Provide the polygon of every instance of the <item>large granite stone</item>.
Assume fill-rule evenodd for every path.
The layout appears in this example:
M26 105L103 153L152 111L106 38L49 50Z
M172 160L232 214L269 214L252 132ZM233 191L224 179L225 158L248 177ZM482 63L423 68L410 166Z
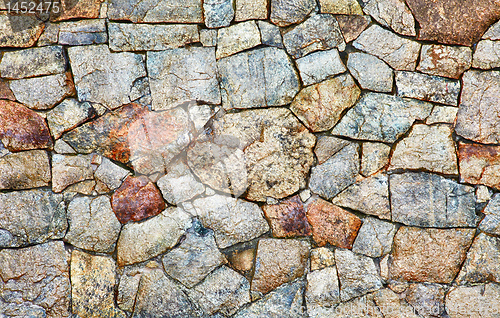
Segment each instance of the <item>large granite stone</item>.
M5 9L0 12L0 29L3 31L0 35L0 47L32 47L40 37L44 29L44 22L32 15L23 15L11 16Z
M319 166L324 163L339 151L347 145L351 144L349 141L339 138L331 136L320 136L317 141L314 150Z
M417 70L427 74L452 78L457 79L467 70L471 67L472 57L472 49L466 47L430 44L422 46L419 65L418 65Z
M364 6L363 11L371 16L383 26L389 27L397 33L408 36L416 36L414 18L411 12L403 0L371 0Z
M405 299L415 310L418 314L424 317L433 317L443 315L445 310L445 305L444 300L446 291L445 286L437 284L427 284L410 284L405 292Z
M489 282L500 283L500 269L498 265L500 261L500 239L483 233L480 233L475 239L467 254L467 257L456 280L460 284L480 283Z
M368 54L359 52L349 54L348 59L347 66L352 75L359 83L361 88L379 92L385 92L389 93L392 92L394 75L392 69L384 62L375 56Z
M50 161L48 153L42 150L34 150L15 153L10 153L0 158L0 189L18 190L49 186L51 179Z
M383 256L389 253L392 248L393 238L396 232L396 226L391 223L379 220L378 218L368 217L363 219L363 223L354 242L352 251L361 254L374 258Z
M118 0L110 0L108 7L108 16L110 20L128 20L134 22L156 23L160 22L183 23L203 23L203 9L201 0L152 0L145 2L141 0L132 0L128 1Z
M458 105L458 98L460 94L460 83L459 81L436 76L423 74L415 72L400 71L402 72L396 72L395 78L398 95L404 97L412 98L449 105L456 106Z
M337 49L333 49L331 50L314 52L296 60L295 62L299 71L302 82L305 86L321 82L331 76L345 72L346 68L341 59Z
M217 28L229 26L234 17L235 13L234 8L234 0L204 0L203 3L204 19L205 25L209 28Z
M76 155L78 156L54 154L52 157L52 190L57 193L61 192L68 187L81 181L93 179L93 170L92 163L93 155Z
M268 19L268 12L269 0L235 0L235 21L239 22L240 21L251 20L264 19Z
M500 146L491 146L478 144L464 143L460 142L458 146L458 152L460 172L460 178L461 182L465 182L473 184L480 184L495 188L500 190Z
M44 75L50 75L64 73L66 66L66 58L62 46L45 46L47 47L31 48L22 50L6 52L4 53L0 63L0 73L1 77L11 79L16 79L32 77Z
M291 24L295 24L304 21L307 16L311 13L316 6L316 2L313 0L270 0L271 3L270 8L271 11L270 16L271 21L275 24L281 27L285 27Z
M217 39L217 43L216 58L218 59L226 57L261 44L261 38L260 31L255 21L248 21L240 23L218 30Z
M337 271L336 267L325 267L327 268L320 269L307 274L307 287L305 295L307 304L309 317L320 317L324 307L330 307L340 303L340 289Z

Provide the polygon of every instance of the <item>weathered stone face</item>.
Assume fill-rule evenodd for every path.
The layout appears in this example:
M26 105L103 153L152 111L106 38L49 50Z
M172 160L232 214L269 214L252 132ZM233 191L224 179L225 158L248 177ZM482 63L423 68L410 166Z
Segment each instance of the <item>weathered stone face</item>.
M398 95L404 97L419 99L421 100L435 102L448 105L457 106L460 92L460 83L461 82L441 77L427 75L415 72L411 72L402 71L395 74Z
M273 23L281 27L285 27L291 24L299 23L303 21L312 11L315 8L316 4L314 0L270 0L271 6L270 18Z
M422 45L421 58L417 70L428 74L458 79L464 71L468 70L471 66L472 58L472 50L467 47L462 47L439 45Z
M299 71L302 82L305 86L321 82L330 76L342 73L346 71L346 69L340 57L337 49L314 52L296 60L295 62Z
M370 15L378 22L384 26L389 27L397 33L408 36L416 36L414 17L403 0L392 0L388 1L380 0L371 0L364 6L364 12Z
M362 88L380 92L385 92L389 93L392 92L393 84L393 76L394 78L393 70L384 62L378 58L372 55L363 53L350 53L347 66L352 75L360 84Z
M272 231L274 237L284 237L307 236L311 234L311 227L307 221L305 209L298 195L274 205L267 205L263 206L263 210L268 220L270 220Z
M496 282L496 283L500 282L500 271L498 264L500 261L500 239L481 233L475 238L473 243L467 254L467 257L457 278L457 282L461 284L473 283Z
M352 15L337 15L336 18L346 43L348 43L354 40L367 28L371 21L370 16Z
M250 21L241 23L218 30L217 43L216 58L220 59L261 44L261 37L259 29L257 25L254 21Z
M3 31L0 37L0 47L15 47L24 48L33 46L40 37L44 29L44 23L35 17L28 15L21 15L14 17L8 15L10 14L4 10L8 8L4 8L0 13L0 27ZM13 23L18 26L13 27ZM6 3L2 3L3 6Z
M0 157L0 189L15 189L13 190L27 189L48 186L51 179L50 162L49 156L47 152L42 150L34 150L8 154L3 157Z
M161 22L182 23L203 23L203 15L202 0L154 0L147 3L143 3L139 0L124 1L120 0L113 0L109 2L108 17L113 20L128 20L134 22L157 23Z
M461 181L473 184L483 184L500 190L500 177L499 173L500 169L500 147L496 146L490 146L477 144L459 143L458 148L458 154L460 170L460 177Z

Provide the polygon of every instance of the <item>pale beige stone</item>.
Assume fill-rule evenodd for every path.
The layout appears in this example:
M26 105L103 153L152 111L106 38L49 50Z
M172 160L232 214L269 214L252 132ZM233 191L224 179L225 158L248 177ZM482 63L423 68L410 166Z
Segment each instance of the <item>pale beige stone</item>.
M467 70L471 67L472 57L472 51L469 47L459 46L450 46L434 44L424 44L421 51L420 60L417 70L427 74L447 77L457 79Z
M478 285L470 287L452 287L446 297L446 309L450 318L475 318L479 317L484 318L497 318L500 311L500 285L491 283L484 285Z
M391 147L383 143L367 142L362 144L362 150L361 167L360 172L363 176L367 177L375 173L384 167L389 163L389 158Z

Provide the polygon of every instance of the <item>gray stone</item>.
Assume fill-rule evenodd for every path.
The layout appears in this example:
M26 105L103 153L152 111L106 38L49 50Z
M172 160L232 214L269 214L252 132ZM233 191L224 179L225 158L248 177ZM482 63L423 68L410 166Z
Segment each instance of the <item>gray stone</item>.
M43 110L52 108L66 97L74 94L74 87L70 73L66 74L61 74L15 80L10 81L9 85L16 98L17 101L32 109Z
M453 130L451 126L443 124L429 126L424 124L415 124L407 137L398 142L392 154L389 170L405 169L414 170L423 169L427 171L451 175L458 175L458 167L455 143L452 136Z
M489 40L500 40L500 21L495 23L484 33L482 39Z
M348 59L347 66L352 75L359 83L361 88L379 92L392 92L393 84L393 71L387 64L378 58L372 55L364 53L350 53Z
M382 282L373 259L365 256L355 254L349 250L339 249L335 249L335 259L341 288L340 289L340 299L344 302L356 297L362 296L369 293L382 288L383 287Z
M268 18L268 10L269 0L235 0L235 21L256 20L260 19L264 20Z
M500 110L500 75L497 71L481 72L475 70L464 73L462 80L463 85L458 113L455 126L455 130L458 135L470 140L482 143L500 143L500 134L497 114Z
M249 49L258 45L261 44L261 38L259 29L255 21L246 21L224 28L218 29L216 57L218 59L229 56L244 50Z
M42 150L34 150L30 151L27 151L15 153L10 153L0 158L0 189L12 189L14 190L27 189L48 186L51 180L50 161L48 153Z
M313 0L271 0L271 8L270 16L271 22L277 25L277 26L284 27L292 24L296 24L304 21L307 16L311 13L316 6L316 2Z
M78 45L86 45L107 43L108 39L108 34L106 28L106 21L103 19L87 19L85 20L64 22L59 25L58 38L58 43L62 45L69 45L73 46Z
M303 85L307 86L313 84L321 82L331 76L345 72L346 68L341 60L337 49L333 49L331 50L315 52L298 59L295 61L301 77Z
M217 35L218 31L215 29L201 29L200 31L199 29L200 41L204 47L211 47L216 46L217 42Z
M65 132L70 130L87 121L97 116L97 112L91 104L87 102L79 102L72 98L64 100L47 114L47 122L52 136L57 139Z
M157 181L157 184L165 200L171 204L176 205L182 202L190 200L200 194L205 193L205 186L201 183L197 181L187 165L181 161L180 161L175 164L171 165L168 170L168 173Z
M422 227L436 227L440 228L455 227L475 227L479 220L475 213L475 201L474 188L466 185L458 184L456 181L448 179L438 175L426 173L407 172L403 174L392 174L389 181L391 197L392 219L395 222Z
M427 117L426 124L428 125L438 123L443 123L454 124L459 109L457 107L445 106L439 106L435 105L432 111L432 112L428 118Z
M457 79L467 70L471 67L472 57L472 51L469 47L457 46L452 46L429 44L431 45L423 45L421 50L420 61L417 70L427 74L447 77Z
M64 72L66 68L66 60L62 46L46 46L48 47L32 48L9 52L5 52L0 63L0 74L2 78L18 79L37 76L59 74Z
M436 284L410 284L408 288L405 293L406 294L405 298L408 303L413 307L418 314L422 316L427 318L441 316L445 310L445 306L444 299L446 291L444 286Z
M240 242L248 241L261 235L269 231L269 226L264 217L262 211L258 205L243 200L217 194L212 196L194 200L193 204L200 219L204 227L212 229L215 233L215 237L219 248L225 248Z
M284 48L283 42L280 30L280 28L273 24L269 23L265 21L257 21L258 26L260 31L261 39L262 44L279 48Z
M321 9L321 13L327 13L341 15L362 15L363 13L362 9L360 5L357 0L320 0L319 2Z
M94 179L93 172L92 161L93 155L83 155L71 156L56 154L52 156L52 188L55 193L61 192L66 188L71 185L81 181Z
M200 101L211 104L220 104L221 98L216 73L215 48L207 47L194 47L190 48L181 48L157 52L147 52L147 66L150 83L153 110L161 110L173 108L187 102Z
M263 317L270 318L303 318L305 310L303 297L305 288L305 282L303 279L299 279L291 283L282 285L275 290L266 295L261 299L253 303L233 316L235 318L259 318Z
M144 261L151 258L159 255L176 245L180 238L191 225L191 221L189 215L180 208L170 207L160 214L141 223L129 223L124 226L120 234L117 244L117 261L119 266L127 265Z
M290 103L299 90L299 79L290 59L287 55L284 50L271 47L266 47L246 52L242 52L232 56L222 59L217 62L218 71L220 75L221 84L222 104L225 109L238 108L247 108L273 106L282 106Z
M408 36L416 36L415 27L415 21L411 12L403 0L371 0L364 6L363 11L371 16L383 26L389 27L397 33Z
M102 158L102 161L98 168L97 168L94 173L95 180L103 183L109 191L115 190L120 187L123 181L130 173L129 171L115 164L107 158Z
M300 58L312 52L320 50L327 50L337 48L341 51L345 51L345 43L337 21L332 15L326 14L318 14L312 16L302 23L287 32L283 36L283 42L288 53L295 58Z
M482 40L477 44L476 49L474 53L472 65L475 68L486 69L490 69L500 67L500 41Z
M467 254L467 257L456 280L460 284L482 283L491 281L498 283L500 282L500 268L498 265L500 262L500 238L489 236L481 232L475 239Z
M352 252L361 254L375 258L383 256L391 251L393 239L396 232L396 226L389 222L382 221L377 218L372 217L368 217L363 220L363 224L359 231L353 246Z
M0 35L0 47L28 47L33 46L44 30L44 23L37 16L24 14L14 16L10 14L5 10L0 10L0 28L2 32ZM12 23L20 27L12 27ZM4 0L1 4L5 4Z
M67 143L61 139L59 139L55 141L54 147L54 151L58 154L76 154L76 153L72 147Z
M312 168L309 184L311 191L329 200L334 197L350 185L354 183L359 171L359 144L351 143L345 146L324 163Z
M368 295L352 299L352 300L343 303L327 312L322 318L328 318L332 317L339 318L386 318L381 312L375 303L373 294L368 294Z
M308 311L310 317L321 317L318 313L322 311L324 307L330 307L336 304L340 303L340 291L337 269L334 267L325 267L325 268L311 272L307 274L307 287L305 295Z
M347 145L351 143L346 140L330 136L322 136L317 140L314 152L318 161L318 164L322 164L339 151Z
M0 311L4 317L41 317L54 318L70 316L71 286L69 275L69 256L65 249L63 241L54 241L21 249L0 249L0 292L2 296L0 300Z
M332 134L358 139L392 143L408 131L415 120L423 120L429 115L432 109L432 104L409 99L405 99L395 96L377 93L368 93L362 97L352 109L350 109L347 113L333 129Z
M479 225L479 229L484 232L495 235L500 235L500 194L495 194L488 203L486 207L482 212L486 215Z
M240 307L250 302L250 284L247 279L228 267L223 266L210 274L203 282L196 286L188 292L189 297L195 301L203 310L208 315L212 315L216 313L222 313L224 317L233 315Z
M363 213L376 216L380 218L390 220L391 214L389 198L388 177L383 171L370 177L361 180L350 186L334 198L332 202L337 205L359 211Z
M110 20L129 20L136 23L138 22L153 23L161 22L182 23L203 23L203 9L201 0L152 0L145 2L138 0L125 1L121 0L110 0L108 6L108 16Z
M64 237L65 241L77 247L94 252L111 253L113 252L121 229L121 225L113 212L109 198L105 196L100 196L95 198L85 197L76 197L68 204L67 215L69 223L69 230Z
M389 288L384 288L374 293L374 300L380 310L385 318L421 318L409 304L397 294Z
M201 281L216 268L226 262L225 258L218 250L214 237L213 232L202 228L200 229L208 232L204 233L196 232L196 226L200 227L200 223L194 223L193 230L188 233L184 241L177 247L168 252L162 259L164 269L169 276L177 280L187 287L191 288Z
M62 23L56 23L46 22L43 31L37 42L37 46L45 46L58 44L59 32L60 27Z
M68 53L73 73L76 88L79 100L100 103L109 108L113 109L129 103L143 96L146 92L137 92L136 84L139 84L138 79L146 76L146 71L144 65L144 56L142 55L125 52L121 53L111 53L107 45L97 45L93 46L85 46L69 47ZM94 58L99 55L98 59Z
M362 144L362 150L361 167L360 172L363 176L367 177L378 171L384 167L389 163L389 158L391 147L385 144L381 143L370 142L366 142Z
M209 28L216 28L229 26L234 17L235 12L234 9L234 0L204 0L203 3L204 17L205 25Z
M473 287L461 287L463 286L452 287L446 296L446 311L451 318L471 318L475 317L488 318L495 318L500 311L500 286L497 284L493 284L489 284L472 286Z
M415 72L400 71L395 74L397 90L399 96L419 99L421 100L435 102L448 105L457 106L460 93L460 81L436 76L423 74Z
M421 45L417 42L399 36L377 25L373 25L366 30L353 42L353 46L358 49L378 57L383 60L393 68L397 70L415 70L416 64L420 50Z
M108 23L109 33L109 46L112 51L155 51L164 50L181 47L188 44L200 41L198 26L193 24L181 24L159 25L144 24L114 23Z

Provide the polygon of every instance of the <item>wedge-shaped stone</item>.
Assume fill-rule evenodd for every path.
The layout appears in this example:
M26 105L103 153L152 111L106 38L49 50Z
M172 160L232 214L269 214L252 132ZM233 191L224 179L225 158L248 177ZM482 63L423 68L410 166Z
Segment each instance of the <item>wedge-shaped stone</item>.
M269 205L264 205L263 208L266 218L270 221L273 237L284 237L307 236L311 234L311 227L307 221L305 208L300 198L296 195L277 204Z
M384 62L378 58L372 55L364 53L350 53L347 64L348 69L360 84L362 88L380 92L385 92L389 93L392 92L393 84L393 76L394 78L393 70Z
M500 21L495 23L487 30L487 31L482 37L481 39L490 40L500 40Z
M378 22L384 26L389 27L397 33L408 36L416 36L414 18L411 12L403 0L370 0L364 7L364 12L370 15Z
M440 106L437 105L433 108L432 112L426 121L426 124L429 125L437 123L443 123L454 124L459 109L457 107L447 106Z
M271 8L270 18L273 23L281 27L302 22L312 11L316 6L316 2L313 0L270 0L271 4Z
M261 39L263 45L284 49L284 47L281 32L279 27L275 25L265 21L257 21L258 26L260 31Z
M136 23L141 22L149 23L154 22L191 23L203 23L203 9L201 0L150 0L145 2L141 0L132 0L128 1L118 0L110 0L108 7L108 16L110 20L128 20Z
M42 150L34 150L15 153L10 153L0 158L0 189L18 190L49 186L51 178L50 161L48 153Z
M319 166L325 162L347 145L351 143L344 139L339 138L331 136L321 136L317 141L314 150Z
M417 70L427 74L452 78L457 79L467 70L471 67L472 57L472 51L469 47L450 46L430 44L431 45L423 45L421 50L420 61Z
M322 317L320 314L324 307L330 307L336 304L340 303L340 289L337 271L336 267L327 267L307 274L307 287L305 296L310 317Z
M498 283L500 282L500 269L498 265L500 261L500 239L495 237L489 236L481 232L475 239L467 254L467 257L457 278L457 282L462 284L475 283L482 283L490 281Z
M367 28L371 21L370 16L360 15L337 15L336 18L346 43L348 43L354 40Z
M396 232L396 225L372 217L363 218L363 224L359 231L353 246L353 252L376 258L388 254L391 250L394 236Z
M419 99L421 100L435 102L448 105L457 106L460 93L460 81L455 80L413 72L400 71L402 72L397 72L395 77L398 94L399 96Z
M62 46L45 46L47 47L31 48L17 51L5 52L0 63L0 74L2 78L16 79L46 75L50 75L64 73L66 66L66 59Z
M362 146L362 153L360 174L367 177L378 171L384 167L389 163L389 158L391 150L391 147L383 143L365 142Z
M47 114L47 120L52 136L57 139L65 132L74 128L80 124L96 117L97 115L97 111L90 103L86 102L81 103L74 99L66 99L58 105Z
M299 71L302 82L305 86L321 82L331 76L345 72L346 68L341 59L337 49L333 49L331 50L314 52L296 60L296 64Z
M482 212L487 215L485 217L480 223L479 228L481 231L495 235L500 235L500 194L495 194L486 207Z
M500 190L500 146L490 146L477 144L459 143L458 152L460 171L460 178L461 182L465 182L473 184L480 184L495 188Z
M242 22L225 28L218 29L216 57L218 59L229 56L244 50L249 49L258 45L261 44L261 40L260 31L255 21L250 21L246 22Z

